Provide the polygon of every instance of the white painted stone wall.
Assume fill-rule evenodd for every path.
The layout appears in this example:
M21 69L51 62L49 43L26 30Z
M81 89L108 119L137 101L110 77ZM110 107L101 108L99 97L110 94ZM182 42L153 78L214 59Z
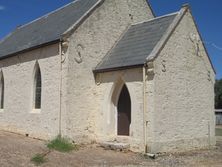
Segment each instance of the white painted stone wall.
M4 110L0 110L0 129L24 134L43 139L49 139L59 134L59 121L60 107L62 111L62 134L80 143L97 141L120 140L128 141L133 151L144 151L143 114L143 77L142 68L115 71L94 75L92 71L101 60L115 44L130 25L154 18L145 0L104 0L106 1L85 20L70 38L67 52L62 56L62 67L59 52L59 43L28 52L9 58L0 61L0 68L3 72L5 81L5 97ZM215 122L214 111L214 79L215 75L213 71L203 47L199 41L199 52L196 44L199 38L190 14L187 13L157 58L154 62L154 77L148 76L146 87L146 99L147 143L150 152L181 151L190 149L207 147L215 144L214 131ZM117 116L116 105L121 88L125 82L130 94L132 105L130 136L125 138L117 136ZM42 107L39 114L32 110L33 99L34 67L37 59L40 66L42 77ZM61 102L60 106L60 89L62 89Z
M77 30L71 37L68 51L62 56L62 67L60 63L61 59L59 52L59 44L52 45L17 55L0 61L0 67L3 72L5 81L5 97L4 110L0 110L0 129L23 134L29 134L29 136L44 139L49 139L59 134L59 118L60 106L62 110L62 130L62 134L81 142L96 140L100 140L98 136L104 136L108 133L101 128L101 122L105 123L101 117L101 112L105 112L102 108L104 100L106 84L97 85L92 71L95 67L119 39L121 35L131 24L151 19L153 16L151 11L145 0L105 0L105 1ZM37 60L39 64L42 76L42 107L40 112L33 110L33 96L34 68ZM134 81L128 85L133 93L133 83L136 89L140 89L141 83ZM134 136L140 131L135 126L136 131L131 128L131 135ZM60 104L60 89L62 89L61 100L61 107ZM141 115L136 117L136 121L140 120ZM141 141L140 136L134 138ZM77 62L82 58L82 63ZM112 80L113 85L117 80ZM138 111L140 107L135 107ZM141 96L141 90L138 96ZM125 80L129 80L128 76ZM104 128L107 128L104 123Z
M144 151L143 120L143 81L142 76L143 78L142 68L138 68L134 69L124 70L98 74L96 82L99 85L97 86L101 91L99 106L100 106L99 111L97 114L96 120L98 128L97 130L98 142L103 141L114 141L114 140L127 142L130 143L131 150L143 152ZM117 136L117 106L120 92L121 92L123 84L127 84L126 85L130 94L131 102L131 118L130 133L129 137L123 137Z
M67 104L68 104L65 116L64 115L66 122L64 134L79 142L90 141L87 139L97 140L99 135L104 132L101 132L101 123L105 118L100 117L101 110L101 105L107 105L103 104L104 100L104 94L108 92L104 90L105 86L100 86L96 85L94 76L92 71L101 60L113 46L130 24L147 20L154 17L153 16L145 0L106 0L74 33L71 37L67 54L68 68L68 76ZM77 63L80 59L82 59L82 63ZM115 80L109 82L114 82Z
M199 52L196 44L199 38L200 39L191 16L190 12L187 12L159 56L154 62L154 70L155 74L154 79L154 112L151 114L153 122L151 122L152 126L152 138L149 144L151 146L150 150L153 152L178 151L182 151L191 149L208 147L210 145L215 145L215 128L214 105L214 83L215 75L211 65L201 42L198 42L199 48Z
M59 49L58 44L48 46L38 49L14 56L0 61L0 68L3 72L4 76L5 89L4 106L4 110L0 110L0 129L18 133L23 134L29 134L29 136L44 139L48 139L58 135L58 131L60 100L60 62ZM34 78L34 67L37 60L39 62L42 78L42 107L40 113L33 109L33 100Z

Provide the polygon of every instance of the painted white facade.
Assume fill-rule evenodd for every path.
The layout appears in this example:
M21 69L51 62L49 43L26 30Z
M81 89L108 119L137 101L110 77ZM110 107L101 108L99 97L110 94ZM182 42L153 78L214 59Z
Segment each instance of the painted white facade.
M89 141L89 138L100 142L100 135L104 136L103 132L105 130L100 127L108 125L99 123L106 118L100 117L100 113L105 111L101 109L102 105L106 105L103 99L105 95L104 91L109 92L106 90L106 85L101 84L101 86L96 83L95 79L101 76L94 76L92 71L101 60L104 57L130 25L137 22L142 22L154 18L149 7L144 0L130 1L106 0L103 5L98 8L74 33L69 40L69 48L67 52L68 68L68 82L67 80L68 89L66 97L68 102L66 113L63 117L66 123L64 133L65 134L74 138L78 141ZM112 135L113 131L106 131ZM82 58L82 62L77 61ZM117 81L113 80L110 84ZM80 99L84 99L84 103Z
M185 15L165 46L154 62L154 94L153 98L154 104L154 111L152 114L153 138L151 151L158 152L187 150L191 149L207 147L211 145L215 145L215 129L214 106L214 87L215 75L209 60L202 44L189 10ZM196 44L198 44L199 50L196 45ZM194 36L196 39L193 40Z
M4 84L5 88L4 95L4 109L0 113L0 125L1 129L13 132L24 134L29 134L29 136L45 139L53 137L57 135L59 131L58 122L59 117L60 99L60 67L59 44L48 46L29 52L6 59L0 61L0 65L4 76ZM41 70L42 78L42 105L41 110L37 110L33 109L33 104L34 74L36 61L38 62Z
M179 151L207 147L215 144L214 131L215 122L214 113L214 79L215 75L209 60L201 42L198 42L199 36L190 13L187 12L156 59L148 65L152 72L145 70L145 82L143 75L143 67L102 73L94 75L92 71L101 60L115 44L131 24L143 22L153 18L151 10L144 0L105 0L75 31L63 44L54 44L37 49L9 58L0 61L0 67L4 76L5 86L4 109L0 111L0 129L24 134L43 139L51 139L60 133L79 143L102 142L115 140L129 143L131 150L141 152L145 151L145 144L149 151L154 153L158 152ZM131 102L131 116L130 135L126 137L117 136L117 102L123 84L126 84L130 94ZM34 71L36 60L39 64L42 76L42 106L40 111L33 110L33 93ZM197 42L200 50L197 50Z

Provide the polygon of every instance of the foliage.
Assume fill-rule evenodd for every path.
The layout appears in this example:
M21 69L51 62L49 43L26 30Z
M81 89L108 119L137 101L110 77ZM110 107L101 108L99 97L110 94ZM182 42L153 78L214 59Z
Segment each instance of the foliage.
M73 150L77 150L78 149L77 145L73 144L70 142L69 141L69 140L60 136L57 136L56 138L48 143L47 146L49 149L53 149L61 152L69 152Z
M31 160L34 164L38 166L39 165L44 164L42 163L46 162L46 159L44 155L41 154L38 154L34 155L31 159Z
M215 87L215 108L218 109L222 109L222 79L218 80L216 80Z
M218 136L222 136L222 129L220 128L216 128L215 135Z

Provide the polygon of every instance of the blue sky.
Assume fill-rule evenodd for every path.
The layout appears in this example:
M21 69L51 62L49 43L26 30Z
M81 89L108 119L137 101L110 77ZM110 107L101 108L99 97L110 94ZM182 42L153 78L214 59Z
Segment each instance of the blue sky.
M217 78L222 78L222 18L222 0L149 0L156 16L158 16L169 13L177 11L181 8L182 4L188 3L191 5L193 14L203 38L214 66L217 72ZM62 6L72 1L73 0L11 0L0 0L0 39L1 39L16 28L17 26L22 25L45 14Z

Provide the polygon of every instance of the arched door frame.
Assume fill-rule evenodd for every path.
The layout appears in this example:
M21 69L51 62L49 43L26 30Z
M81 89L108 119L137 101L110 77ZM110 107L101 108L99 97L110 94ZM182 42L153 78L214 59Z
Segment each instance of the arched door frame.
M117 111L118 115L117 119L118 135L123 136L129 136L130 134L131 116L131 100L130 96L129 91L126 85L124 83L124 86L123 86L120 94L118 100Z
M111 100L110 98L111 105L110 109L109 118L108 118L110 122L110 119L112 119L113 112L114 112L115 126L115 134L117 137L118 133L118 107L117 109L118 105L119 97L121 92L124 85L127 87L129 93L130 99L132 99L131 96L130 91L126 83L123 79L121 76L113 86L111 92ZM132 111L131 112L131 119L132 117ZM129 134L130 132L130 126L129 128ZM131 109L132 110L132 106Z

